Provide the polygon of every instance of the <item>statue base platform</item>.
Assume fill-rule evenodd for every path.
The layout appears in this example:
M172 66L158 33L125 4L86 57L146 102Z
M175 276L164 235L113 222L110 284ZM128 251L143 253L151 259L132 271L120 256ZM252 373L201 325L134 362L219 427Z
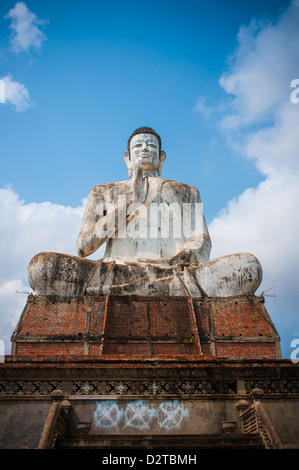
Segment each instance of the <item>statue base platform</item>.
M2 448L57 449L65 448L132 451L154 449L175 449L183 454L188 450L233 448L280 448L284 446L299 446L298 404L299 400L299 370L297 365L280 357L279 337L265 308L262 296L199 299L186 297L157 298L156 297L114 296L87 296L70 298L30 296L12 338L12 353L0 367L0 402L2 421L0 440ZM261 397L267 433L251 428L249 435L247 415L251 417L250 426L258 421L257 414L253 415L256 399Z
M280 338L266 310L263 297L244 295L230 298L150 297L123 295L96 296L92 295L69 298L30 295L12 337L12 355L23 356L58 356L68 358L76 356L91 357L163 357L173 359L177 357L199 358L258 359L281 359Z

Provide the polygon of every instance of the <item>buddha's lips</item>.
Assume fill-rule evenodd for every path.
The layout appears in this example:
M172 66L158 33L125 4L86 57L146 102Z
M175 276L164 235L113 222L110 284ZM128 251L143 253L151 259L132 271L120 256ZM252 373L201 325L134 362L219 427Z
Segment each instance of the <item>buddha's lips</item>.
M150 153L144 152L145 153L141 153L139 157L140 158L152 158L152 155Z

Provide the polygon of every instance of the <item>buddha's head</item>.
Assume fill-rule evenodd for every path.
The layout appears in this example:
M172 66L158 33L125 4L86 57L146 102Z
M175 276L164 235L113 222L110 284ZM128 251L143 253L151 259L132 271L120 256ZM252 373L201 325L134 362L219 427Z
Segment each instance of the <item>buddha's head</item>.
M131 177L132 173L136 172L138 168L142 168L144 172L155 177L157 172L160 177L161 174L162 166L166 157L165 152L161 150L161 138L154 130L148 127L142 127L135 130L130 137L128 141L128 150L124 153L124 158L128 168L128 177Z

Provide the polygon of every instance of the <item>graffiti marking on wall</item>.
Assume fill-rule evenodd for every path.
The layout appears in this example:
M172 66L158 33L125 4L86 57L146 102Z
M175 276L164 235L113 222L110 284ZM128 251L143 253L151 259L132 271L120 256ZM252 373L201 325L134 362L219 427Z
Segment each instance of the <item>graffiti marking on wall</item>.
M157 411L157 419L160 426L164 428L169 429L175 428L180 426L184 418L184 417L188 415L188 410L184 408L184 406L177 401L171 402L165 402L160 405Z
M132 427L139 430L148 429L155 418L160 427L168 430L180 427L184 419L188 414L188 410L176 400L172 401L161 402L159 406L156 410L153 405L149 405L146 401L142 400L127 403L124 410L120 408L120 407L116 400L98 401L94 415L94 422L97 427L109 429L115 427L121 426L124 428L128 428Z
M125 427L134 427L141 430L149 428L152 418L156 413L152 406L151 408L143 401L135 401L137 402L128 403L125 410Z
M117 426L123 415L123 411L119 409L118 404L114 401L104 401L97 404L97 407L94 415L94 419L97 426L107 428L111 428Z

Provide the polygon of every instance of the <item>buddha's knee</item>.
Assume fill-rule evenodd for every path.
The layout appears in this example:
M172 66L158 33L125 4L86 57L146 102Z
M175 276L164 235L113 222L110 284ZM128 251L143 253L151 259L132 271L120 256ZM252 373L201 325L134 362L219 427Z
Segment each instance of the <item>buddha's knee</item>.
M261 265L256 257L249 253L236 253L238 254L227 255L210 261L199 266L196 271L196 276L199 283L208 296L215 296L224 297L254 293L261 283L262 279L262 269Z
M39 295L54 295L67 297L70 296L77 296L83 294L91 273L94 268L96 261L84 259L78 257L60 253L48 252L43 252L34 256L30 262L28 268L28 279L31 286L35 293Z

